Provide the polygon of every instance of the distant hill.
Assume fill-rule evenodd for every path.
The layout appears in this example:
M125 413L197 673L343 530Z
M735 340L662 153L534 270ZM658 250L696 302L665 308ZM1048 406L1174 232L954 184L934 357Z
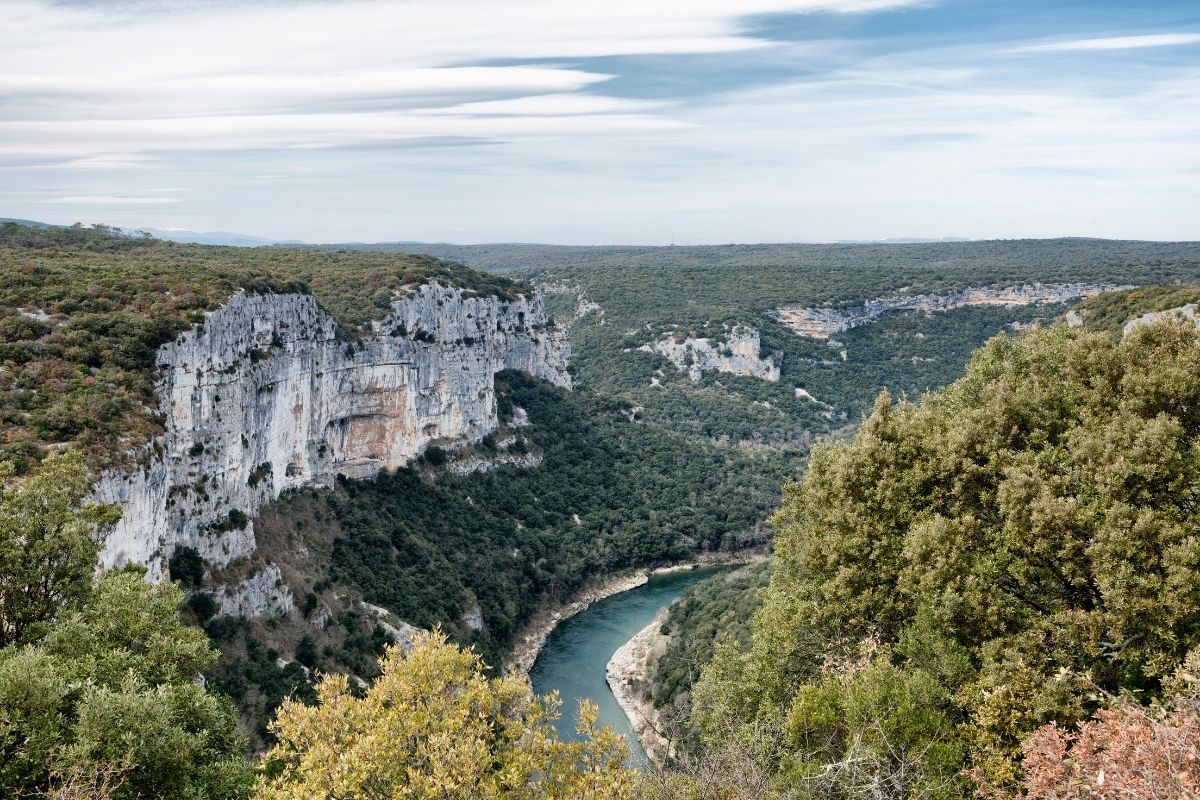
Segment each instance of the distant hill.
M50 227L47 223L16 218L0 218L0 223L15 223L23 226L40 229Z
M298 240L288 240L284 241L243 234L227 232L200 232L183 229L138 228L149 233L156 238L183 243L248 247L255 247L271 245L298 245L303 243Z
M157 239L182 243L247 247L256 247L270 245L299 245L304 243L297 240L278 240L244 234L225 232L200 232L184 229L165 229L144 227L115 229L127 234L147 233ZM12 223L37 229L44 229L57 226L38 221L15 218L0 218L0 223Z
M919 244L945 242L967 242L972 240L965 237L894 237L890 238L871 240L856 239L842 240L836 240L836 244Z

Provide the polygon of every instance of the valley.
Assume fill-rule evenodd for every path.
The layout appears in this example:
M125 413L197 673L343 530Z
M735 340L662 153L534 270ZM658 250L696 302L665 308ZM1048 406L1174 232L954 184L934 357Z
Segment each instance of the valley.
M150 583L170 581L182 591L183 620L221 649L204 671L205 687L235 702L249 747L260 752L278 741L270 722L288 702L318 702L319 675L341 675L361 693L380 680L389 646L423 647L427 630L474 651L487 675L528 669L536 691L560 690L566 704L557 735L572 741L576 699L599 701L600 722L632 730L605 683L605 669L620 646L640 631L649 657L614 672L625 706L654 709L657 729L672 741L671 769L709 756L705 718L731 652L766 647L758 619L772 612L766 569L678 572L644 581L646 571L683 562L726 563L772 547L814 448L824 458L858 440L888 397L918 397L955 383L979 346L1062 329L1065 315L1077 331L1123 331L1129 318L1145 327L1200 298L1186 283L1200 281L1200 253L1193 246L1062 241L997 248L993 243L627 250L483 247L452 252L471 266L415 255L340 248L215 248L132 238L107 230L7 227L0 241L5 420L0 446L15 473L35 475L49 454L74 449L91 474L90 499L121 510L96 555L102 569L138 568ZM1029 282L1039 272L1060 283Z
M629 740L635 761L644 765L647 757L622 706L616 701L606 682L606 668L617 649L651 622L662 608L667 606L688 588L718 572L721 567L669 572L651 576L648 582L600 601L556 627L530 672L531 685L538 695L557 690L568 714L558 722L560 734L569 739L575 735L571 713L580 700L590 699L598 704L602 723L613 727Z
M0 0L0 638L0 800L1200 800L1200 3L958 0L604 0Z

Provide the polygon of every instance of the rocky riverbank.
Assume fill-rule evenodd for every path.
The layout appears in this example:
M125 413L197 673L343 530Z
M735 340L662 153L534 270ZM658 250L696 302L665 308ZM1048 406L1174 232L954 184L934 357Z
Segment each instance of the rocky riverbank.
M661 733L660 714L652 703L644 697L642 689L649 676L652 665L666 648L667 638L659 632L667 617L669 609L663 608L651 623L615 652L606 669L606 680L615 697L628 719L651 763L660 768L670 753L670 743Z
M640 571L635 573L616 576L590 586L578 593L570 602L545 609L534 616L518 634L509 668L523 677L527 677L538 655L556 626L563 620L571 617L588 608L592 603L645 584L649 579L649 571Z
M654 766L661 767L672 753L672 743L661 734L664 728L659 710L643 694L642 690L669 643L669 638L659 632L669 613L669 608L664 608L651 623L615 652L606 669L606 681L637 735L643 749ZM693 562L655 569L654 573L659 574L680 571L705 566L742 566L766 561L770 556L766 550L750 549L728 554L707 554L714 557Z

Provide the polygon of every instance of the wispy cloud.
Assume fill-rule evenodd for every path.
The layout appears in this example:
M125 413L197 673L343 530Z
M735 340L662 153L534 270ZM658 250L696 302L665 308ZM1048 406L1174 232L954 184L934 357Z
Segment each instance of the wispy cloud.
M104 206L127 205L150 205L180 203L180 198L153 196L105 195L84 195L82 196L68 196L45 199L38 202L49 204L59 204Z
M1200 17L1139 9L1113 1L1100 23L1052 0L980 0L954 29L962 4L896 0L111 0L94 3L0 0L0 174L21 177L0 183L3 216L79 215L120 225L238 230L280 238L613 241L721 240L870 238L917 233L976 236L1041 234L1194 235L1200 196L1200 54ZM1016 23L986 41L975 34L981 7Z
M516 0L411 0L401 3L367 0L225 3L110 2L99 5L59 5L43 0L8 0L0 9L6 45L0 52L0 151L46 153L44 162L80 172L113 172L147 159L171 159L171 153L353 149L515 141L586 135L635 136L684 126L659 105L603 92L613 74L576 65L600 58L737 53L770 47L772 42L746 33L745 18L758 15L814 12L852 14L916 5L917 0L674 0L647 3L642 0Z
M1020 52L1061 52L1084 51L1111 51L1188 45L1200 43L1200 33L1163 33L1153 34L1095 38L1077 39L1049 42L1018 48Z

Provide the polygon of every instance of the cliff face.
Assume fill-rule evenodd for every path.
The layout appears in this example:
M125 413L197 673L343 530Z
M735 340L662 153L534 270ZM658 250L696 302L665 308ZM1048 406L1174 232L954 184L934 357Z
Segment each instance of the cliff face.
M1017 306L1058 303L1096 295L1104 292L1133 288L1126 285L1072 283L1068 284L1035 284L999 288L982 288L964 289L941 294L895 296L870 300L861 306L849 308L806 308L795 306L784 306L769 313L800 336L825 339L832 335L872 322L885 314L912 311L929 313L944 312L971 306Z
M780 377L780 368L775 356L760 356L760 334L756 329L746 326L737 326L728 332L724 343L708 338L684 338L677 340L674 335L668 335L662 339L642 346L639 350L664 356L674 364L679 371L688 371L690 379L695 382L700 380L704 371L715 370L741 376L755 377L776 383Z
M102 474L94 492L97 500L121 505L124 517L107 541L101 562L106 568L132 561L149 564L152 578L162 576L166 559L178 545L192 546L209 562L220 566L254 551L253 516L260 507L293 487L330 485L337 475L361 478L404 465L433 441L481 439L498 425L493 379L500 369L518 369L567 387L569 348L565 332L547 326L540 298L465 297L463 291L430 283L393 302L389 313L364 340L352 344L335 339L335 322L309 295L238 295L158 353L158 397L166 431L145 454L144 466Z

